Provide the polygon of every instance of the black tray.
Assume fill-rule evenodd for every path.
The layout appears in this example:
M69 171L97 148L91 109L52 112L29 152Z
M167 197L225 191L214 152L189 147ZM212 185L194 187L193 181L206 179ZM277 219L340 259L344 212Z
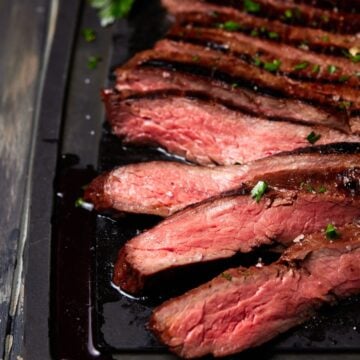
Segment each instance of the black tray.
M166 357L167 351L146 328L146 322L153 307L168 297L184 290L186 286L164 286L164 290L145 299L130 299L111 286L112 266L120 246L138 232L155 224L159 219L155 217L130 215L117 219L88 212L75 206L76 199L81 196L83 187L99 172L124 164L157 159L175 160L156 149L126 148L110 133L104 122L104 112L99 97L100 88L111 85L113 68L141 49L148 48L163 34L167 27L166 15L158 0L137 0L129 21L120 21L111 28L101 29L96 13L84 1L60 2L60 13L44 92L38 139L36 176L38 180L33 193L33 213L31 221L31 242L43 241L45 246L30 248L27 280L25 338L28 359L62 359L125 358L125 354L140 357ZM313 352L316 359L330 356L360 358L360 298L356 297L334 307L324 307L316 318L260 348L242 354L240 358L256 356L290 359L290 353L295 358L308 358ZM97 30L97 40L93 43L86 43L80 33L85 26ZM101 55L102 60L96 70L87 69L87 58L92 55ZM201 279L210 278L219 269L213 269ZM253 259L238 258L235 263L252 261Z

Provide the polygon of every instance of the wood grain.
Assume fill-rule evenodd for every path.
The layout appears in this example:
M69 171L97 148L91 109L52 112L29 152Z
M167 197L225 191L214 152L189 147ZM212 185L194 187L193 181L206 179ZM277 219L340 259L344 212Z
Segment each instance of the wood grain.
M9 316L9 307L13 285L13 276L15 268L18 249L18 242L22 234L22 215L28 169L30 144L33 133L33 125L39 81L39 73L41 68L46 31L48 1L43 0L1 0L0 5L0 28L2 29L0 43L0 192L1 196L0 207L0 343L2 347L0 351L0 359L3 355L3 345L14 316ZM7 338L9 344L12 338Z

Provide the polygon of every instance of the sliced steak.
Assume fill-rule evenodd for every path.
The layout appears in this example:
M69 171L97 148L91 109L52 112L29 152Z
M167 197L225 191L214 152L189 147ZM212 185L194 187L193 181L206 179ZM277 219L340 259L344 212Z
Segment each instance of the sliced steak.
M242 351L248 348L260 345L291 328L302 323L313 315L314 311L323 303L332 303L338 299L360 292L360 229L356 226L350 225L340 229L341 239L331 242L325 236L323 232L306 237L301 244L293 246L277 263L259 268L237 268L231 269L209 282L177 298L168 301L154 310L150 323L150 328L172 351L184 358L199 357L208 354L223 356Z
M265 17L270 19L277 20L290 24L314 28L321 28L331 32L350 33L356 33L360 31L360 18L359 14L353 14L339 11L327 10L304 4L296 4L291 0L257 0L254 2L258 5L248 11L243 1L233 0L210 0L207 2L223 6L231 6L236 9L248 12L252 15Z
M206 165L212 164L227 165L247 162L281 152L308 146L310 142L306 139L312 132L321 136L316 144L325 144L344 141L353 142L359 142L359 136L349 136L334 130L322 127L312 127L258 118L232 111L218 104L209 103L200 100L178 97L170 97L149 99L145 98L121 100L117 94L109 90L103 94L107 112L107 118L112 127L114 134L122 138L126 143L141 144L155 144L161 146L171 153L184 157L190 161Z
M94 204L96 209L101 211L110 210L168 216L185 207L240 186L243 182L252 185L263 179L271 186L292 189L307 188L310 192L327 191L331 189L325 189L324 184L333 182L338 187L343 187L348 173L352 173L351 178L357 173L360 179L360 145L354 147L355 153L346 154L341 152L341 144L332 146L339 149L340 153L330 154L322 153L324 146L316 147L318 151L311 153L290 153L266 158L241 166L215 167L201 167L169 162L152 162L129 165L115 169L96 178L87 188L84 195L85 200Z
M293 122L316 125L322 125L340 130L349 133L351 130L349 126L349 121L346 112L323 107L315 106L299 100L276 97L262 94L252 90L222 81L198 75L186 73L179 71L171 71L156 67L145 67L143 68L125 69L121 68L117 69L117 79L116 88L123 99L131 97L141 96L147 94L149 95L162 92L169 94L175 94L194 97L202 99L209 99L222 104L231 108L239 110L252 115L264 117L269 119L282 120ZM360 122L358 118L354 123Z
M294 0L295 5L296 4L305 4L331 10L336 12L335 8L336 9L355 14L360 12L360 0L347 1L339 0Z
M162 40L157 43L154 50L146 51L135 56L124 68L131 68L146 63L153 63L157 61L167 62L174 67L186 68L196 72L204 73L209 76L214 77L225 75L234 84L238 81L246 83L257 88L284 95L287 97L293 97L326 105L337 107L341 106L346 101L348 109L360 109L360 91L345 85L340 85L316 83L310 83L298 81L265 70L253 64L248 64L244 60L199 46L191 44L171 41L169 40Z
M276 190L272 189L257 203L245 189L236 192L210 199L193 207L188 208L170 217L155 227L131 240L120 250L114 271L114 283L127 292L136 293L142 289L148 279L160 273L173 268L208 262L214 260L229 258L239 252L244 253L263 245L268 245L275 242L288 246L297 237L302 234L309 234L323 229L330 223L340 226L355 221L359 221L360 213L360 201L358 181L358 175L355 174L356 191L336 189L334 185L332 190L321 194L309 193L305 191Z
M279 36L274 40L286 43L300 45L305 43L312 49L320 50L320 49L331 52L335 50L339 53L343 50L347 50L359 46L360 42L356 35L345 35L332 33L318 29L307 28L285 24L279 21L266 19L248 15L247 13L238 11L234 9L201 2L200 0L183 0L180 2L176 0L163 0L163 3L171 13L176 14L176 19L185 24L196 24L204 26L218 27L221 24L231 21L239 24L237 31L246 32L258 31L259 36L268 36L269 33L275 33ZM260 29L267 29L263 34Z
M343 57L338 57L320 54L307 50L297 48L284 44L275 44L271 41L254 37L237 32L231 32L218 29L192 27L174 26L168 34L169 38L187 41L206 46L219 51L241 57L249 63L253 63L258 66L262 66L275 60L282 62L278 72L297 79L302 79L322 81L338 83L356 87L360 87L360 79L356 76L356 72L360 70L359 65ZM335 66L336 71L330 73L329 69Z

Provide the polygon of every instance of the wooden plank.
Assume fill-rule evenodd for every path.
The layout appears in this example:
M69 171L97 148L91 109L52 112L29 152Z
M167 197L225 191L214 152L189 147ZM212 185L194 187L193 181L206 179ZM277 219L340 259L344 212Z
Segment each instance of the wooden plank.
M39 83L39 73L41 68L46 31L48 0L1 0L0 5L0 26L2 30L0 44L0 174L0 191L1 195L0 208L0 344L4 345L7 331L11 326L12 316L9 317L9 308L13 283L13 277L17 256L19 239L22 235L22 215L26 182L28 170L29 148L31 140L37 92ZM0 357L3 357L3 347L0 351ZM7 342L11 343L10 337Z

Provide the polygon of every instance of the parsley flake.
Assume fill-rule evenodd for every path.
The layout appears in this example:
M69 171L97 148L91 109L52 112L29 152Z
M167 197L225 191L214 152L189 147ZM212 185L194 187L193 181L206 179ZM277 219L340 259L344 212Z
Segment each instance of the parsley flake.
M92 203L87 202L82 198L78 198L75 202L75 207L78 208L82 208L86 210L91 211L93 210L94 206Z
M316 64L312 67L312 73L319 73L320 71L320 65Z
M299 63L294 66L294 70L297 71L303 70L307 68L308 68L309 64L307 61L306 61Z
M91 56L89 57L88 58L87 67L92 70L97 68L98 65L101 60L102 60L100 56Z
M340 237L340 233L339 232L333 224L328 224L325 230L326 237L331 240L334 240L339 238Z
M333 74L337 71L337 67L334 65L329 65L327 68L327 70L329 74Z
M343 75L339 77L339 82L343 83L347 82L350 78L350 76L348 75Z
M293 17L293 13L291 9L287 9L284 13L285 18L287 19L291 19Z
M222 277L229 281L233 280L232 279L232 275L228 273L224 272L221 274Z
M263 181L259 181L251 191L251 197L256 200L256 201L258 204L265 193L268 187L267 183Z
M94 30L90 28L86 28L82 29L81 33L86 42L91 42L95 41L96 37L96 34Z
M271 39L277 39L279 38L279 34L277 32L271 31L268 33L268 37Z
M241 29L241 25L239 23L232 21L227 21L227 22L219 24L218 27L225 30L230 31L236 31L240 29Z
M244 9L246 12L253 13L259 12L261 9L261 5L251 0L244 0L243 3L244 5Z
M271 62L265 62L264 65L264 69L270 72L274 72L278 71L281 65L281 61L277 59L276 59Z
M101 24L104 27L114 23L117 19L125 17L129 14L135 0L89 0L90 4L93 8L97 9Z
M313 130L307 137L306 139L310 142L308 143L315 144L321 137L321 135L320 134L316 134Z

